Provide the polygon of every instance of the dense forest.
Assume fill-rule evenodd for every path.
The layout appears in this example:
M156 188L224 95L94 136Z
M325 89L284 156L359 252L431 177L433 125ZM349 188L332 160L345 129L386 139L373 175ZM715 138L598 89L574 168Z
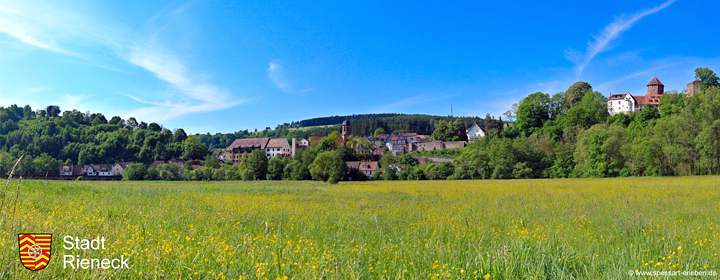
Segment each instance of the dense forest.
M124 120L116 116L109 120L102 114L86 114L76 110L63 112L60 116L60 107L50 106L43 110L35 111L29 106L22 107L12 105L6 108L0 107L0 174L6 175L16 159L25 154L15 174L57 174L59 161L81 165L93 163L138 162L148 163L157 160L166 160L171 158L202 159L206 156L208 149L193 136L188 137L182 128L173 132L155 123L138 122L135 118Z

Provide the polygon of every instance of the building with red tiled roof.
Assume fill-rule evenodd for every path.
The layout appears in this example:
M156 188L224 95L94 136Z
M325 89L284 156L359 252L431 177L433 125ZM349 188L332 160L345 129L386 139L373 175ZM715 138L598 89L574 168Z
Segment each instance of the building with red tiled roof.
M625 94L612 94L608 99L608 111L611 116L619 113L629 114L633 112L638 112L647 106L659 107L660 98L664 93L664 86L656 76L647 85L647 94L644 96L634 96L628 92Z
M226 160L232 160L233 164L239 164L242 154L252 152L252 150L260 149L264 150L271 138L248 138L244 139L236 139L226 150Z
M377 161L366 162L356 161L348 161L350 162L346 162L348 169L353 169L353 168L358 170L364 174L369 178L373 178L372 177L373 174L379 171L379 165Z
M268 158L273 158L277 156L284 157L291 157L291 147L287 139L283 138L279 138L277 139L270 139L268 143L265 148L265 153Z

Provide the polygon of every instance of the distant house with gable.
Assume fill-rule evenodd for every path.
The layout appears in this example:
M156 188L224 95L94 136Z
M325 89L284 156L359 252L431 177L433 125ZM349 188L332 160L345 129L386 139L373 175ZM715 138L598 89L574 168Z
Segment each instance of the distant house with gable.
M486 132L485 127L477 124L478 123L473 123L470 127L466 129L467 137L470 142L474 141L480 138L482 138L486 136Z
M273 158L279 155L281 158L290 157L291 155L291 149L290 145L287 140L288 139L282 138L277 139L270 139L267 144L265 148L265 153L268 158Z

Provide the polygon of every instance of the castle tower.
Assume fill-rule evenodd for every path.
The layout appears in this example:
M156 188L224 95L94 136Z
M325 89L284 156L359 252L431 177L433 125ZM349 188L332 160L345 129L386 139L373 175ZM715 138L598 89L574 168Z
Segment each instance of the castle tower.
M342 137L344 141L348 141L351 134L351 126L349 121L348 120L344 120L342 124Z
M662 95L664 92L664 86L659 80L657 77L654 77L647 86L648 90L646 95Z
M659 107L660 98L664 92L664 86L657 77L654 77L647 86L648 89L646 94L645 99L647 105L651 105L655 107Z
M687 97L692 97L695 93L699 93L700 91L700 87L702 83L700 80L697 79L692 82L688 84L687 85Z

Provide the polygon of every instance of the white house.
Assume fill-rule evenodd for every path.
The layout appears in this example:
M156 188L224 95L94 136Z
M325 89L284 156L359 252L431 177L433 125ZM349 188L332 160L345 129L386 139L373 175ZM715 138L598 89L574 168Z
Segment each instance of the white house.
M416 133L400 133L399 135L404 137L408 144L409 143L414 143L418 141Z
M71 165L61 164L60 173L61 176L71 176L73 172L73 166Z
M629 114L635 111L636 108L641 109L637 107L637 100L636 100L629 92L625 94L617 94L611 95L608 101L608 111L611 116L620 113Z
M273 158L277 156L286 157L291 157L291 147L286 138L280 138L278 139L270 139L268 143L265 148L266 156L269 158Z
M113 165L109 164L95 164L93 165L92 165L96 171L99 177L100 176L114 176L114 174Z
M309 146L310 144L310 142L306 139L303 138L303 139L298 140L297 145L300 146Z
M134 162L126 162L122 163L115 163L112 168L114 176L122 176L124 172L124 171L129 165L133 163Z
M88 176L97 176L97 168L92 165L85 165L84 168L85 172L84 173Z
M477 124L477 123L473 123L466 131L468 139L470 142L486 136L486 132L484 127Z

